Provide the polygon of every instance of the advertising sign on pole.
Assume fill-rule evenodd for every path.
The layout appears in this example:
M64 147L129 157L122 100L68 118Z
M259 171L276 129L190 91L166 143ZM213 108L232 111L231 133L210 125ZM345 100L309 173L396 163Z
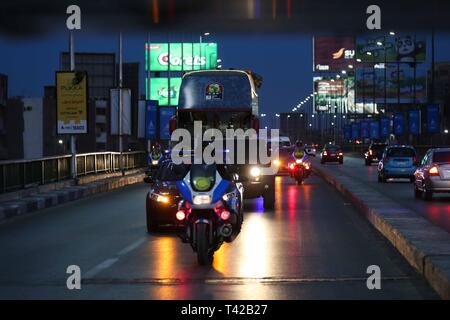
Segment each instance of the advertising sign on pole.
M348 66L354 64L355 49L353 37L330 37L322 36L320 37L314 37L314 71L337 71L346 70Z
M411 110L409 111L408 120L408 125L409 133L413 135L417 135L420 134L421 128L420 114L420 110Z
M384 138L389 136L391 131L390 128L390 119L386 117L382 117L381 119L380 117L380 136Z
M145 124L146 122L145 129L145 135L146 139L151 140L153 140L157 139L157 126L158 116L157 118L158 112L158 101L154 100L148 100L144 103L146 103Z
M401 112L396 112L395 114L394 112L393 126L393 130L395 135L403 135L404 131L404 114Z
M119 112L120 108L119 103L119 88L115 88L110 90L110 102L111 106L110 111L110 127L111 135L119 135L119 125L120 117ZM123 108L122 117L122 135L131 135L131 90L126 88L122 88L122 104Z
M379 133L379 122L377 120L374 120L370 121L370 138L376 140L377 138L378 140L380 136Z
M170 120L176 113L176 108L174 107L160 107L159 110L160 130L160 139L163 140L170 140L170 135L169 124Z
M439 110L439 105L435 104L429 104L427 107L427 132L430 133L439 133L440 131Z
M351 136L352 140L355 140L359 138L359 129L360 125L357 123L353 123L351 126Z
M365 121L361 121L360 135L362 139L370 138L369 137L369 122Z
M85 134L88 130L88 93L87 74L83 72L66 72L58 71L56 74L56 104L57 134Z
M344 140L348 141L349 140L351 139L351 126L349 125L345 125L344 128Z
M181 82L181 78L170 78L170 91L168 87L169 83L168 78L151 78L150 83L150 100L156 100L159 102L159 106L168 106L169 102L169 93L170 95L170 101L171 105L178 105L179 93Z

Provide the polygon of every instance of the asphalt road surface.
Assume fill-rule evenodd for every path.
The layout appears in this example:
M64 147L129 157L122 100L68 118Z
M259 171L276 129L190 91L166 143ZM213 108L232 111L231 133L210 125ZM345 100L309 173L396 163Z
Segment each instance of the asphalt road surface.
M450 194L433 194L433 200L429 202L422 199L415 199L413 193L413 186L408 179L391 179L386 183L379 183L377 180L377 164L375 163L370 166L365 166L363 157L347 156L344 160L344 165L340 165L333 163L327 163L326 166L335 166L336 171L351 177L352 179L363 182L368 186L379 192L389 198L412 210L426 218L434 224L450 233Z
M429 299L438 297L425 281L407 263L340 195L318 177L313 176L302 186L297 186L287 177L278 177L276 183L276 203L274 212L263 212L261 200L246 200L245 221L240 235L233 243L224 245L215 255L212 267L200 267L190 246L182 243L170 230L149 236L145 231L144 201L148 186L139 184L45 210L0 225L0 299L18 298L107 299L392 299ZM81 290L68 290L66 286L66 267L77 264L81 269L83 281ZM368 290L366 284L366 268L372 264L381 267L381 290Z

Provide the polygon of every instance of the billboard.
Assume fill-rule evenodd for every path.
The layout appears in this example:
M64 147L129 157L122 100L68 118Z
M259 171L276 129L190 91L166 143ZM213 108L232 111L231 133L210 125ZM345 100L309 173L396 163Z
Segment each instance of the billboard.
M352 123L351 126L351 136L352 140L360 139L359 138L359 129L360 125L357 123Z
M379 134L379 122L377 120L373 120L371 121L370 122L370 138L373 139L379 139L380 135Z
M338 102L339 99L342 99L345 93L345 84L343 80L337 80L331 79L319 78L314 82L315 94L315 111L331 111Z
M88 122L88 93L87 74L83 72L64 72L60 71L56 73L56 104L57 134L83 134L87 133L88 127L87 120Z
M360 126L360 136L362 139L369 138L369 122L367 121L361 121Z
M179 94L181 83L182 78L170 78L170 91L169 88L169 78L150 78L150 96L148 100L157 100L160 106L167 106L169 105L174 106L178 105ZM170 105L169 102L169 94L170 96ZM146 85L148 80L146 79Z
M384 138L388 137L389 136L391 131L390 128L390 119L386 117L382 117L381 119L380 117L380 136Z
M122 94L121 96L122 100L122 132L120 133L119 123L120 119L119 115L120 113L120 107L119 102L120 96L118 87L110 90L110 127L111 135L120 135L118 134L127 135L131 135L131 90L126 88L121 88Z
M428 105L427 106L427 132L430 133L438 133L440 132L439 115L439 105L435 104L430 104Z
M426 39L425 35L411 34L404 33L393 36L381 34L374 34L372 33L356 37L356 59L360 59L362 63L398 62L403 63L425 62L426 58Z
M217 55L217 43L150 43L152 44L146 43L145 48L145 70L156 71L168 71L170 66L170 71L186 71L199 70L216 69L218 56Z
M371 102L380 103L425 103L427 99L426 88L426 77L427 69L423 66L419 65L415 68L406 63L390 63L385 65L385 68L371 68L373 67L358 68L355 70L356 78L356 95L355 99L357 103Z
M353 65L354 61L355 51L354 41L352 37L327 37L313 37L314 57L314 66L313 71L337 71L346 70L349 65Z
M349 140L351 139L351 125L344 125L344 129L343 127L344 133L344 140L348 141Z

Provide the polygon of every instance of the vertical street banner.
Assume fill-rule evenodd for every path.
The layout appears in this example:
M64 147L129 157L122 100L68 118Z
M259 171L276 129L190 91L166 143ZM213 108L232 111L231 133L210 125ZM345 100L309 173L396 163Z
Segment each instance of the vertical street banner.
M174 107L160 107L159 110L160 130L160 139L163 140L170 140L170 135L169 124L170 120L176 113L176 108Z
M369 137L369 122L367 121L362 121L360 125L361 125L360 131L360 135L362 139L370 138Z
M396 112L395 114L394 112L393 125L393 129L394 133L396 136L403 135L404 131L404 116L402 112Z
M151 140L153 140L157 139L157 126L158 116L157 118L158 112L158 101L154 100L147 100L146 102L145 123L146 123L145 128L145 135L146 139Z
M384 138L388 137L389 136L391 131L390 128L390 119L386 117L382 117L381 119L380 117L380 136Z
M110 127L111 135L131 135L131 90L127 88L120 89L122 92L121 99L122 97L122 133L119 132L120 120L120 107L119 102L120 96L118 87L110 90Z
M56 74L56 104L57 134L86 134L88 130L88 93L87 74L83 72L72 72L58 71Z
M345 125L343 129L344 131L344 140L349 141L351 138L351 126L349 125Z
M370 138L375 140L380 138L379 129L379 122L377 120L374 120L370 121Z
M428 105L427 106L427 132L430 133L439 133L440 131L439 107L439 105L435 104L430 104Z
M421 130L420 111L421 110L409 110L408 115L408 130L410 134L415 135L419 135Z
M351 139L354 140L358 139L359 137L359 129L360 125L357 123L353 123L351 126Z

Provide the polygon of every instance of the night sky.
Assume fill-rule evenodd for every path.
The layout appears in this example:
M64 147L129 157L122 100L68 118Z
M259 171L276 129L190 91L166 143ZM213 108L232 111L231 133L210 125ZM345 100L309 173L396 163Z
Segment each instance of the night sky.
M251 69L264 77L263 85L259 92L260 98L260 112L271 113L288 111L306 96L312 92L312 35L276 34L263 35L254 33L242 34L212 34L203 41L218 42L219 46L219 56L223 61L223 68L238 68ZM48 33L42 36L26 37L0 36L0 72L9 75L9 95L35 97L43 95L43 85L54 85L54 73L58 68L60 51L68 51L68 33ZM76 32L76 51L93 52L117 52L118 35L82 32ZM144 94L144 44L147 38L147 33L124 33L124 62L140 62L141 72L141 90L140 94ZM450 61L450 35L436 36L436 61ZM199 34L187 33L170 33L170 40L174 42L179 41L198 41ZM150 34L152 42L166 42L169 38L168 34Z

